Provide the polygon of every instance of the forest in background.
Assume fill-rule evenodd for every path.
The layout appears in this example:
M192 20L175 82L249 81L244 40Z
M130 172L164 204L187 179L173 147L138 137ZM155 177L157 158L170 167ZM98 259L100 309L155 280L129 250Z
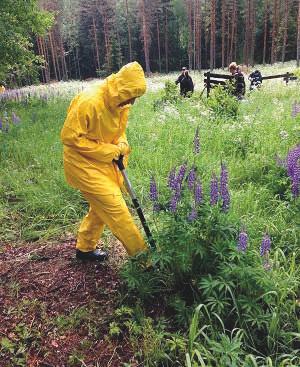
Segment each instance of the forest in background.
M42 65L39 74L40 81L79 79L85 79L91 77L103 77L117 70L126 63L135 60L140 62L147 73L156 72L165 73L180 69L183 65L195 70L221 68L225 68L232 60L247 65L281 62L297 59L299 64L300 36L300 0L73 0L36 0L22 1L2 0L0 31L6 30L5 21L32 16L28 8L35 8L35 17L45 20L42 28L26 28L29 34L21 36L29 39L24 49L31 49L37 59L25 68L16 67L18 55L14 55L13 61L5 67L0 68L0 78L19 84L29 84L36 75L32 71L36 65ZM0 39L12 36L7 32L0 32ZM6 59L6 55L0 52L1 60ZM7 13L15 12L9 19Z

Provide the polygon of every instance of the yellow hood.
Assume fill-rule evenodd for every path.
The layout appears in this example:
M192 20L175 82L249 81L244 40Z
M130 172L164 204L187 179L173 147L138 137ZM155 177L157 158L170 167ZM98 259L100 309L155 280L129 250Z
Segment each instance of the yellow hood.
M108 103L111 108L115 108L121 103L134 98L142 96L146 90L146 82L143 70L141 66L138 62L131 62L121 68L117 74L113 74L106 79Z

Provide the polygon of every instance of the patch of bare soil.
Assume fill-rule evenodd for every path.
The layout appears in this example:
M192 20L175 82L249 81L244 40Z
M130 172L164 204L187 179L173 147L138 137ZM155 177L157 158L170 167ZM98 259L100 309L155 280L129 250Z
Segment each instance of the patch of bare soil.
M115 245L113 259L106 263L100 263L80 262L75 259L74 241L68 240L60 243L36 244L25 244L21 246L2 245L0 256L0 355L1 367L26 366L30 367L99 366L121 367L125 362L135 367L130 346L125 339L121 341L115 341L108 337L109 324L112 320L113 313L117 305L120 286L120 281L117 273L118 265L114 260L124 257L123 249Z

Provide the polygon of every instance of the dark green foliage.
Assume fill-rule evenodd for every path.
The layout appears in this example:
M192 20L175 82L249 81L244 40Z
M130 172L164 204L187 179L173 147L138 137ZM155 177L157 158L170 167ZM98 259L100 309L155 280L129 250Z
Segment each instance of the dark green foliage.
M208 107L210 108L216 117L231 118L236 119L238 114L239 103L236 97L232 95L232 85L228 84L225 89L223 86L219 85L213 88L211 92L209 97L206 102Z
M38 0L1 0L0 15L0 57L1 61L0 68L0 79L6 80L11 83L20 83L25 80L30 81L37 79L38 75L39 64L43 61L41 58L36 56L33 51L33 42L32 35L43 35L53 22L53 17L47 12L39 10Z

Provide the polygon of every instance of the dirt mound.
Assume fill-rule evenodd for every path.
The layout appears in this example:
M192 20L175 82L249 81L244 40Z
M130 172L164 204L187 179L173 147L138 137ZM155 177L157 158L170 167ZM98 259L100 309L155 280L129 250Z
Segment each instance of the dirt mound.
M109 325L114 309L117 307L120 283L117 272L117 265L111 262L103 264L79 262L74 257L74 244L72 240L61 243L38 245L27 244L18 247L7 245L1 246L0 261L0 357L2 367L11 366L60 366L121 366L123 362L129 362L132 354L129 346L126 341L118 342L113 341L107 337Z

